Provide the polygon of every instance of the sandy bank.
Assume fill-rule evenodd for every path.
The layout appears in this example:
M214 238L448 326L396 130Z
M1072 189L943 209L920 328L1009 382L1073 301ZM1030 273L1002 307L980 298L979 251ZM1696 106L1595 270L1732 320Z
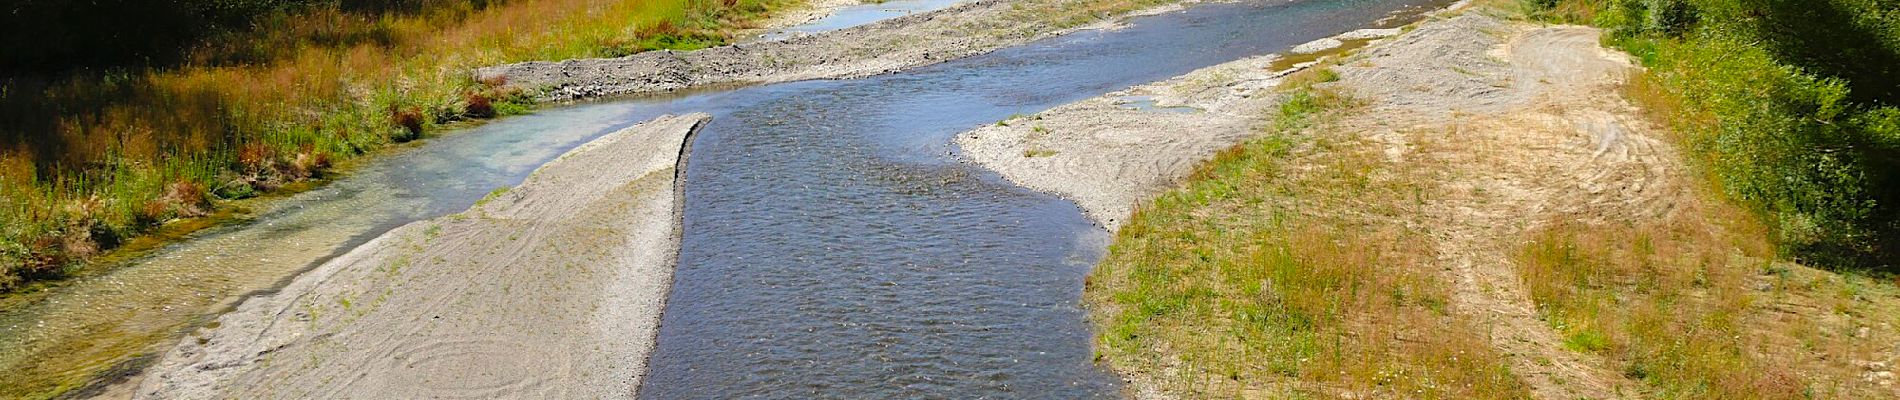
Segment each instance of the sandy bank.
M1297 70L1274 71L1270 68L1277 55L1263 55L1212 66L1167 80L1129 88L1024 117L1018 117L960 134L956 139L966 159L995 170L1014 183L1067 198L1078 203L1088 216L1112 232L1121 227L1136 205L1173 186L1203 160L1256 134L1262 112L1279 103L1285 95L1274 90L1283 77ZM1363 39L1395 34L1398 30L1364 29L1313 42L1339 42L1338 38Z
M143 398L396 398L476 397L597 398L632 396L641 381L674 266L678 237L676 169L688 137L709 115L667 116L613 133L578 148L538 169L519 187L494 195L461 214L405 225L303 275L274 295L252 298L178 346L149 369L135 396Z
M1055 108L1032 116L1018 117L961 134L955 139L965 158L997 171L1014 183L1074 200L1089 217L1113 232L1124 222L1136 204L1171 186L1209 156L1253 135L1256 112L1277 102L1280 95L1272 91L1281 75L1265 71L1273 56L1259 56L1210 67L1165 81L1143 85Z
M1112 21L1119 18L1179 9L1178 3L1111 18L1095 15L1096 10L1115 6L1092 7L1099 0L976 0L935 11L909 15L836 31L794 37L783 40L738 44L685 52L653 51L618 58L528 62L478 69L476 76L485 80L503 78L508 85L535 91L542 100L563 100L669 91L702 86L753 84L815 79L843 79L881 74L979 54L1072 31L1073 21Z

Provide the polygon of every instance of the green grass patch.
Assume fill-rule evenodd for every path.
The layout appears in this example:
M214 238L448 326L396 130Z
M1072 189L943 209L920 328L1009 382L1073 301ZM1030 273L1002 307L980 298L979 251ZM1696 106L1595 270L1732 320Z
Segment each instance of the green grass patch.
M1696 164L1728 197L1746 205L1771 222L1778 243L1797 260L1838 270L1867 270L1891 273L1900 265L1900 107L1900 2L1889 0L1525 0L1521 7L1536 17L1555 21L1589 23L1609 30L1608 42L1637 56L1648 69L1636 82L1630 96L1675 128Z
M383 2L185 0L164 12L139 13L141 18L173 18L182 25L140 20L127 30L157 24L191 35L172 48L140 48L141 61L60 57L68 63L0 68L0 135L10 142L0 148L0 294L33 280L58 279L76 264L173 219L199 216L222 200L247 198L324 176L332 165L394 144L422 138L462 121L526 113L534 106L529 93L501 89L505 81L480 82L468 77L471 68L517 61L622 55L654 49L695 49L721 44L774 9L797 4L798 0L527 0L505 1L410 0ZM62 15L64 9L108 12L89 2L40 2L16 11L25 15ZM26 55L65 50L23 42L8 45ZM85 35L50 39L123 42L129 37ZM111 63L112 68L92 68L88 60ZM86 48L116 49L114 42Z
M1277 126L1269 134L1224 151L1198 168L1182 187L1143 205L1118 233L1109 253L1089 279L1085 293L1099 328L1101 356L1121 372L1137 375L1185 398L1325 397L1341 388L1381 396L1433 398L1524 398L1529 395L1480 335L1444 312L1448 294L1427 266L1430 257L1418 234L1399 224L1359 220L1351 210L1379 210L1411 204L1409 183L1376 178L1393 172L1383 158L1357 147L1292 133L1318 127L1353 101L1308 86L1297 89L1273 116ZM1287 168L1290 156L1318 162L1313 170Z
M1565 349L1602 356L1627 377L1642 383L1655 398L1779 399L1813 398L1813 391L1824 386L1813 379L1859 379L1836 371L1812 371L1763 357L1772 342L1763 338L1794 330L1778 324L1744 325L1742 321L1765 321L1749 317L1760 298L1747 287L1749 278L1761 270L1761 258L1741 257L1735 249L1752 249L1756 257L1767 254L1766 229L1735 225L1732 231L1709 226L1751 219L1743 211L1717 209L1715 214L1699 214L1705 210L1690 206L1679 217L1633 224L1592 225L1559 223L1531 235L1531 240L1519 250L1514 264L1544 318L1562 335ZM1853 349L1818 344L1806 351L1850 355Z

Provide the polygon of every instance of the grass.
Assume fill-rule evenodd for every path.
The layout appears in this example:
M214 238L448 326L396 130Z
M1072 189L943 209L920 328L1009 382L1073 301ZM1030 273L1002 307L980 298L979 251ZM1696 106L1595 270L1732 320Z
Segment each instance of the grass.
M1528 393L1478 331L1446 311L1449 293L1430 265L1432 256L1420 232L1388 218L1364 217L1401 213L1414 206L1418 182L1371 150L1320 133L1330 116L1355 107L1350 98L1298 84L1275 115L1270 134L1225 151L1198 168L1183 186L1139 208L1088 281L1086 295L1101 333L1099 355L1118 370L1185 398L1413 397L1418 398L1528 398ZM1289 169L1288 160L1296 157L1317 164L1315 168Z
M729 32L746 27L771 10L796 0L518 0L477 8L466 2L447 2L413 13L368 14L321 6L258 17L254 30L212 37L184 52L184 63L163 67L76 72L58 76L0 78L0 137L8 138L0 159L0 293L31 281L61 277L90 257L173 219L200 216L224 200L253 196L295 182L322 178L335 164L398 143L421 138L459 121L523 113L532 105L523 94L496 89L502 82L478 82L469 77L470 68L514 61L619 55L658 48L691 49L724 43Z
M1321 51L1299 54L1287 54L1273 60L1267 68L1271 70L1278 71L1293 68L1301 64L1312 62L1318 62L1329 57L1362 49L1371 44L1376 38L1342 40L1341 46Z
M1679 136L1693 162L1716 183L1716 190L1763 217L1785 256L1838 271L1863 270L1891 273L1900 268L1900 171L1900 94L1900 3L1890 0L1755 1L1732 0L1526 0L1523 9L1546 20L1592 24L1609 30L1609 43L1636 56L1648 69L1640 79L1646 86L1629 97L1658 114Z
M1559 221L1533 234L1517 255L1514 264L1545 319L1564 338L1570 350L1609 358L1627 377L1647 383L1661 398L1801 399L1807 384L1785 364L1772 363L1747 354L1759 344L1742 324L1757 300L1748 283L1773 257L1759 225L1721 226L1743 222L1746 214L1720 209L1728 215L1705 215L1703 210L1684 210L1662 221L1595 225Z
M1050 157L1059 154L1057 151L1045 149L1028 149L1023 151L1023 157L1027 158Z
M1555 220L1530 233L1513 261L1541 314L1565 338L1569 350L1602 357L1627 377L1645 383L1656 398L1778 399L1878 397L1887 390L1860 379L1864 370L1835 360L1852 360L1885 353L1886 347L1857 336L1856 327L1891 326L1895 291L1892 285L1852 275L1839 275L1778 261L1770 229L1747 210L1720 201L1720 196L1699 194L1683 199L1675 213L1663 219L1628 223L1590 224Z
M1649 389L1648 397L1744 399L1867 398L1890 396L1890 391L1862 378L1868 371L1851 362L1891 351L1865 332L1890 335L1897 295L1891 280L1888 212L1890 184L1867 158L1890 150L1893 131L1868 122L1893 108L1856 99L1843 75L1829 76L1774 48L1777 38L1760 36L1750 26L1773 17L1736 18L1735 2L1721 0L1622 2L1565 0L1528 4L1527 10L1555 20L1592 23L1610 29L1609 42L1637 56L1647 68L1625 86L1624 96L1641 106L1647 117L1670 129L1673 141L1697 172L1695 187L1672 201L1677 207L1663 219L1620 223L1584 223L1571 220L1545 221L1528 235L1513 260L1542 317L1565 338L1569 350L1598 356ZM1825 9L1847 3L1829 1L1799 5ZM1699 9L1699 18L1680 17ZM1667 8L1675 16L1656 15Z
M1885 172L1879 170L1888 105L1861 100L1847 75L1823 76L1757 41L1743 41L1729 22L1685 22L1678 10L1640 18L1642 29L1610 36L1649 66L1625 92L1662 126L1674 127L1676 147L1701 171L1693 188L1672 194L1670 211L1659 219L1589 223L1600 215L1534 221L1510 260L1543 320L1558 334L1563 348L1603 362L1639 385L1636 397L1677 399L1881 398L1892 390L1867 378L1892 351L1900 292L1880 266ZM1186 184L1139 208L1089 282L1086 294L1101 332L1099 356L1143 385L1185 398L1413 398L1528 397L1479 328L1443 313L1448 291L1434 275L1429 222L1404 224L1423 194L1443 192L1430 177L1375 155L1379 146L1328 134L1331 115L1352 111L1352 100L1328 95L1322 87L1338 76L1320 68L1289 77L1287 102L1265 114L1273 130L1200 166ZM1592 1L1552 0L1536 9L1572 20L1615 22L1610 4L1646 4L1672 10L1668 0ZM1791 261L1812 262L1830 269L1813 269ZM1722 2L1694 0L1698 7Z

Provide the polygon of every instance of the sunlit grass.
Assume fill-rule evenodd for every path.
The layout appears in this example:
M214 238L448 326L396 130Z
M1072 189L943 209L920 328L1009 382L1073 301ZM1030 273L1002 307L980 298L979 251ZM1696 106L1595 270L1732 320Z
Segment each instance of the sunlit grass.
M1762 221L1771 217L1745 207L1746 202L1721 195L1725 179L1707 172L1689 175L1692 189L1669 198L1672 211L1662 219L1587 224L1573 219L1545 221L1542 228L1531 231L1513 260L1542 317L1563 337L1568 350L1602 357L1627 377L1642 382L1660 398L1761 399L1856 398L1887 391L1862 377L1866 371L1850 363L1830 360L1852 360L1889 351L1885 344L1870 341L1860 329L1876 325L1890 331L1897 294L1893 284L1849 270L1822 271L1788 261L1774 226ZM1720 120L1711 110L1684 102L1668 83L1647 72L1626 85L1623 95L1642 106L1645 116L1675 127L1666 138L1689 150L1683 153L1692 166L1707 168L1719 162L1695 147Z
M1534 232L1517 253L1515 265L1544 318L1564 337L1569 350L1603 357L1627 377L1644 382L1661 398L1764 399L1850 398L1868 394L1859 368L1840 362L1808 363L1813 359L1857 359L1869 353L1853 327L1889 323L1894 295L1892 285L1814 270L1776 260L1769 229L1754 220L1755 216L1735 207L1705 201L1682 205L1668 218L1651 221L1598 224L1556 222Z
M1198 168L1185 185L1143 206L1118 234L1109 254L1089 280L1086 295L1101 333L1101 355L1117 369L1185 398L1300 398L1304 397L1525 398L1529 395L1480 333L1447 311L1449 291L1431 266L1434 255L1422 232L1390 219L1364 216L1401 213L1413 206L1420 181L1406 179L1407 171L1343 137L1299 134L1327 122L1327 116L1355 103L1341 95L1301 86L1274 115L1272 133L1223 152ZM1313 168L1289 168L1288 159L1296 157Z
M620 55L660 48L689 49L721 44L734 29L747 27L768 11L797 0L518 0L478 9L459 2L410 14L365 14L319 8L265 18L254 33L215 38L191 52L187 65L171 68L84 74L54 79L11 78L0 83L0 135L11 139L0 155L0 292L30 279L56 276L69 266L165 220L195 214L166 191L182 184L220 198L246 197L299 180L318 178L333 164L388 145L425 136L454 121L525 112L527 97L494 89L500 82L475 82L471 68L515 61Z
M1885 1L1839 0L1760 2L1730 0L1488 0L1506 3L1538 20L1595 25L1606 30L1606 43L1634 55L1646 68L1641 78L1647 86L1630 98L1647 107L1664 109L1656 115L1671 127L1699 172L1715 181L1714 189L1762 216L1785 256L1797 257L1821 267L1843 271L1871 269L1900 273L1900 174L1893 173L1900 150L1900 110L1892 67L1900 58L1900 9Z

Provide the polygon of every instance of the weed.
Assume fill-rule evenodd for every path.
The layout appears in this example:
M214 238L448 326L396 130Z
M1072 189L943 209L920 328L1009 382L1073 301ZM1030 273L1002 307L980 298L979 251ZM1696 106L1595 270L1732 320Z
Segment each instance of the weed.
M412 107L395 110L392 114L392 121L394 125L402 129L404 134L392 136L392 139L398 142L404 142L420 138L424 129L424 117L419 109Z
M1058 154L1057 151L1045 149L1028 149L1023 151L1023 157L1029 158L1048 157Z
M1361 219L1359 210L1401 207L1413 201L1408 183L1373 178L1395 171L1381 156L1322 143L1300 144L1298 140L1327 141L1296 134L1353 105L1340 96L1300 87L1275 119L1292 125L1275 127L1267 136L1227 149L1197 168L1183 186L1141 206L1118 233L1109 254L1087 281L1085 293L1099 328L1102 357L1119 370L1157 380L1163 389L1185 398L1254 398L1260 393L1294 393L1346 387L1377 397L1465 398L1524 398L1526 390L1473 328L1442 312L1448 293L1435 276L1420 236L1400 223ZM1285 168L1286 158L1317 160L1312 168Z
M1776 242L1798 259L1839 270L1867 269L1892 271L1900 262L1900 172L1900 156L1900 86L1893 65L1900 65L1900 24L1900 10L1877 1L1836 0L1755 2L1732 0L1536 0L1526 8L1549 19L1599 24L1612 32L1609 42L1632 53L1650 69L1637 79L1630 96L1677 130L1695 163L1725 194L1763 215L1775 232Z
M474 204L477 206L482 206L508 193L513 188L506 186L502 186L493 190L480 199Z
M464 109L464 115L473 118L493 118L498 115L491 99L483 93L472 92L465 94Z

